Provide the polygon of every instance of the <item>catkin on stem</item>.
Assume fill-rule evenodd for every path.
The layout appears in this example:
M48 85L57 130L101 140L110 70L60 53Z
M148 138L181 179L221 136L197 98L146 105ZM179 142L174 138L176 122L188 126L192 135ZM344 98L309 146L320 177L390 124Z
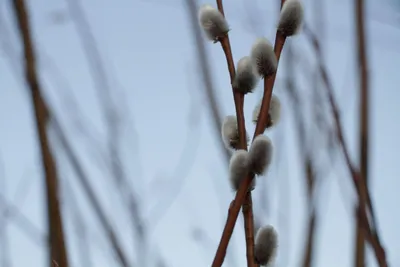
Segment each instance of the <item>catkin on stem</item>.
M299 0L286 0L282 7L282 8L278 25L278 31L283 35L287 37L297 34L300 30L303 22L304 12L302 4Z
M280 118L281 108L281 104L279 98L275 95L273 94L271 98L270 107L269 105L268 119L267 126L265 127L269 128L275 125L279 122ZM253 110L252 121L256 124L258 120L262 102L258 103Z
M262 135L258 135L254 140L250 148L249 153L249 165L250 171L258 175L264 174L270 164L272 159L273 149L272 143L270 139L266 136Z
M265 38L258 38L255 42L252 48L251 53L251 58L253 63L256 67L258 74L263 78L268 77L276 72L277 68L277 61L272 44Z
M257 75L257 70L253 62L249 56L245 56L238 61L236 75L232 84L234 89L238 92L245 94L253 92L254 88L256 87L259 80L258 73Z
M236 116L232 115L230 115L225 117L221 128L221 132L222 138L226 148L231 149L238 149L239 147L239 134L237 120ZM248 142L248 134L246 130L246 139Z
M236 151L235 151L231 158L229 166L230 180L231 185L233 190L237 191L239 187L242 182L247 176L249 172L249 161L248 152L245 150L241 149Z
M219 11L209 4L204 4L206 5L201 6L199 10L198 17L200 25L205 33L208 39L215 42L219 40L219 39L227 34L229 30L228 24L225 18Z
M256 263L266 266L272 263L275 257L278 244L278 239L277 234L273 227L268 225L269 226L264 226L259 229L256 236L254 254Z

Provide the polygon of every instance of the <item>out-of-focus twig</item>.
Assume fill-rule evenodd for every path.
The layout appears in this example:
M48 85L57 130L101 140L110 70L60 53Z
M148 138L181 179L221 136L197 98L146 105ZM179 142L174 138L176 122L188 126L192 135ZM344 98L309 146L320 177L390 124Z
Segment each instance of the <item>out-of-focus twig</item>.
M41 246L48 245L48 236L44 233L42 233L40 229L34 225L35 224L21 212L18 207L11 203L8 203L5 198L1 193L0 195L0 205L1 209L6 213L3 215L7 217L7 222L11 222L14 221L14 223L31 241L37 245Z
M1 261L0 262L0 266L5 267L11 267L12 265L11 259L10 256L10 248L7 229L8 231L7 222L8 218L7 214L7 210L5 207L1 207L3 208L0 208L0 257ZM0 154L0 194L6 195L7 189L7 183L6 172L4 166L4 162L1 153Z
M197 54L197 58L201 69L202 78L207 97L209 104L213 117L214 128L216 132L218 137L220 136L220 130L222 123L222 119L221 114L217 100L215 87L214 86L210 69L209 68L209 57L206 51L206 48L198 25L197 18L197 12L196 1L192 0L186 0L189 16L189 18L192 30L194 40L196 45ZM230 153L225 147L223 141L219 138L218 138L221 149L224 153L224 157L228 163L230 158Z
M333 93L333 88L325 66L320 55L321 54L318 38L313 33L306 23L304 26L304 31L315 50L321 76L328 98L329 104L333 114L336 130L336 136L343 151L344 157L352 178L361 206L361 207L365 207L366 204L369 209L371 216L371 222L375 221L372 203L368 191L366 191L366 195L361 193L363 180L360 177L359 171L356 169L351 161L347 145L344 138L339 112ZM379 237L375 229L371 228L365 208L361 208L357 212L356 216L361 218L363 224L363 228L366 233L366 238L371 244L378 262L379 262L380 266L387 266L385 252L380 242Z
M61 145L65 152L67 157L76 173L79 181L89 200L89 201L93 208L97 217L107 236L120 265L124 267L130 267L130 265L127 258L107 216L103 210L89 181L82 166L78 159L61 126L55 117L52 117L52 123L56 136L59 140Z
M74 223L76 228L78 243L78 247L80 258L80 265L84 267L89 267L93 266L91 256L91 251L88 240L87 229L80 211L74 191L68 180L65 180L65 192L68 197L70 209L73 214Z
M145 260L147 250L144 225L139 209L138 200L132 190L132 186L124 171L120 157L120 127L119 114L116 110L116 105L113 104L111 92L111 87L107 72L96 41L79 1L75 0L67 0L69 11L72 19L75 23L77 31L81 39L84 50L88 57L89 63L91 67L91 74L95 83L96 88L98 91L98 95L103 111L107 126L107 145L111 163L110 168L117 188L120 192L121 197L126 204L131 218L132 226L136 233L139 241L135 243L138 256L140 260ZM147 265L143 261L140 265Z
M355 12L357 37L356 46L358 62L358 68L360 84L360 132L359 131L360 136L359 140L360 144L360 174L359 179L364 182L361 182L360 194L362 194L362 199L366 199L367 195L369 175L368 169L369 157L369 83L367 70L368 66L366 52L366 48L364 18L364 0L355 0ZM356 225L355 252L355 267L365 267L365 241L364 232L362 229L362 225L361 216L357 216L355 227ZM360 211L364 209L364 203L360 202L358 209Z
M24 0L13 0L13 6L19 29L21 39L23 42L25 61L25 69L26 81L29 87L34 108L36 125L39 137L42 159L43 168L45 173L45 181L47 201L49 234L50 242L49 265L54 260L60 263L62 267L67 267L69 266L64 234L62 219L59 202L58 185L58 177L54 159L50 149L46 130L49 117L49 110L42 96L42 89L38 77L36 69L36 61L30 29L29 22L29 18Z
M287 46L287 59L286 70L288 74L286 80L286 88L293 103L292 107L297 132L300 155L300 159L303 164L305 183L307 192L306 192L308 199L308 208L310 212L310 216L308 219L307 238L304 251L302 267L310 267L312 263L314 248L314 238L317 224L316 207L313 202L315 179L315 175L313 163L310 153L310 148L306 146L308 145L305 126L304 123L306 121L302 115L304 112L301 107L298 91L295 87L295 73L293 57L293 48L290 43Z

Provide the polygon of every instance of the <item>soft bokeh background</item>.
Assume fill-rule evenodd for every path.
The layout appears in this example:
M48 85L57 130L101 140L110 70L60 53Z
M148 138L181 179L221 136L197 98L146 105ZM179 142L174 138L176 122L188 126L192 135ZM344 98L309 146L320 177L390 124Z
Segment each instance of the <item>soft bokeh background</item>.
M46 99L78 157L133 266L210 266L224 225L229 204L234 196L228 184L227 165L206 96L185 1L171 0L29 0L28 5L39 63L38 67ZM295 125L294 106L287 92L286 79L293 79L299 96L307 133L306 146L313 151L319 180L316 201L319 220L315 248L314 266L352 266L354 250L354 189L340 149L330 149L330 131L323 131L314 125L315 114L320 112L329 129L331 112L325 101L313 99L316 90L325 97L321 82L315 79L316 63L314 51L302 33L290 40L284 51L274 92L282 100L282 120L278 126L267 131L276 148L270 172L260 181L254 195L256 221L274 225L281 237L276 266L298 267L302 259L309 213L298 137ZM10 1L0 1L0 212L0 260L1 267L44 266L47 261L44 181L31 102L23 76L23 61L21 45ZM371 192L377 213L379 231L391 266L400 266L400 216L398 210L399 169L397 152L400 147L398 115L400 53L400 2L392 0L368 0L367 5L367 31L371 89ZM304 0L306 22L320 37L326 63L340 109L346 136L354 163L358 162L358 84L353 1L337 0ZM50 124L49 130L61 180L63 211L71 266L118 266L105 235L70 162ZM259 1L230 0L224 2L226 16L231 28L230 37L235 61L248 54L256 36L274 39L279 7L277 0ZM221 116L234 114L234 107L225 57L219 45L206 42L206 47ZM246 265L243 221L239 218L224 266L237 267ZM245 99L246 129L252 134L251 111L262 95L260 85L256 92ZM133 191L141 218L133 219L122 196L125 191ZM140 220L144 227L145 236L142 241L132 228L132 220ZM120 171L129 181L129 185L117 186L116 175ZM378 266L368 249L368 266ZM96 58L96 49L101 56L101 63ZM107 114L111 116L111 126L106 119ZM287 51L294 52L290 60Z

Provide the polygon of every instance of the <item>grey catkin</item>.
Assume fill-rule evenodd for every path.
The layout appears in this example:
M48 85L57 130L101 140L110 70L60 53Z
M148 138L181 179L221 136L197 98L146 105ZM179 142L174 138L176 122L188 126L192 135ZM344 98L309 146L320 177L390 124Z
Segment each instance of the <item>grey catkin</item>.
M277 234L275 230L272 226L268 225L260 228L256 234L254 254L256 263L261 265L266 266L270 265L273 261L275 257L278 244L278 238Z
M250 56L252 60L256 67L258 74L263 78L268 77L275 73L277 69L277 61L272 44L265 38L257 38L251 50L251 54Z
M299 0L286 0L282 7L282 8L278 25L278 31L283 35L288 37L297 34L300 30L303 22L304 12L302 4Z
M258 135L254 140L251 146L248 154L249 160L250 171L258 175L263 175L269 166L272 160L273 148L271 140L266 136L262 135Z
M228 23L223 15L215 8L209 4L205 4L200 7L198 14L199 23L206 35L208 39L212 41L216 41L220 38L228 33L229 29Z
M253 62L249 56L245 56L238 61L237 66L236 74L232 85L235 90L241 93L245 94L253 92L253 91L257 85L259 80L259 76L257 74L257 70Z

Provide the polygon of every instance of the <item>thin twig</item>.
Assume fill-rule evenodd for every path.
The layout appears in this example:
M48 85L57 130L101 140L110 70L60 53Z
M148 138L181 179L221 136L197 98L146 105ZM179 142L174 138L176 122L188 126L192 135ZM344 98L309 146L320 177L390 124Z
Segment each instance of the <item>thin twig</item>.
M22 232L34 243L38 246L48 245L48 237L46 233L42 233L40 229L28 218L21 212L17 206L12 203L8 203L5 197L0 193L0 208L5 212L4 216L8 217L8 222L12 222L14 219L14 224L19 227Z
M73 215L74 227L75 225L77 236L77 247L79 251L80 261L80 265L85 267L89 267L93 266L91 255L91 249L90 244L88 241L88 236L87 227L84 222L83 217L79 209L79 205L74 190L67 179L65 182L65 192L69 201L68 202L71 212Z
M306 244L305 246L302 267L310 267L312 263L314 248L315 235L317 224L316 206L314 202L315 182L315 176L314 165L311 157L310 150L307 146L306 130L304 124L303 113L301 109L299 96L295 87L295 73L293 53L293 48L290 43L287 46L287 61L286 70L288 74L286 80L286 87L293 103L293 111L296 127L301 161L302 161L304 168L304 175L308 200L308 208L310 212L310 215L308 219L307 236Z
M120 124L116 107L113 103L112 99L110 79L108 77L110 72L107 71L106 66L100 52L94 35L91 29L82 7L78 0L67 0L69 11L75 23L76 29L81 39L83 48L88 57L88 61L91 67L91 74L95 83L98 94L100 104L102 105L103 111L107 126L107 146L109 153L111 162L110 166L112 177L123 201L127 206L129 214L131 218L132 227L136 233L138 241L135 247L140 260L145 260L146 248L146 244L145 229L142 217L140 213L137 196L132 191L132 186L122 166L122 162L120 159ZM144 261L140 265L146 265Z
M0 210L0 257L1 261L0 266L3 267L12 267L12 262L10 256L10 244L8 235L8 231L7 222L8 224L7 208L3 206ZM4 161L0 152L0 194L6 195L7 190L8 186L7 185L6 172L4 166Z
M218 132L218 137L222 123L222 119L217 100L215 87L212 81L212 77L211 72L209 68L209 57L206 50L200 29L198 24L196 11L197 12L196 2L193 0L187 0L188 10L190 14L189 18L192 30L196 44L198 60L200 62L201 72L208 102L213 116L214 129ZM219 138L219 143L222 150L227 163L230 159L230 153L225 147L223 141Z
M35 113L36 125L39 137L42 159L43 168L45 173L45 179L47 202L48 223L49 231L50 258L49 265L54 260L60 263L62 267L69 267L66 248L61 214L59 202L58 189L58 177L54 159L49 146L46 129L49 116L49 110L42 96L42 89L38 77L36 69L36 61L30 29L28 15L24 0L14 0L13 5L16 19L17 19L20 35L23 42L25 61L25 69L26 81L29 86Z
M52 120L56 136L59 140L61 145L65 152L68 159L71 163L79 181L89 200L89 201L93 208L108 238L116 256L121 266L126 267L130 267L127 256L125 254L120 243L110 222L109 221L107 216L102 208L98 199L86 175L84 170L77 157L70 143L66 136L64 131L56 118L52 116Z

